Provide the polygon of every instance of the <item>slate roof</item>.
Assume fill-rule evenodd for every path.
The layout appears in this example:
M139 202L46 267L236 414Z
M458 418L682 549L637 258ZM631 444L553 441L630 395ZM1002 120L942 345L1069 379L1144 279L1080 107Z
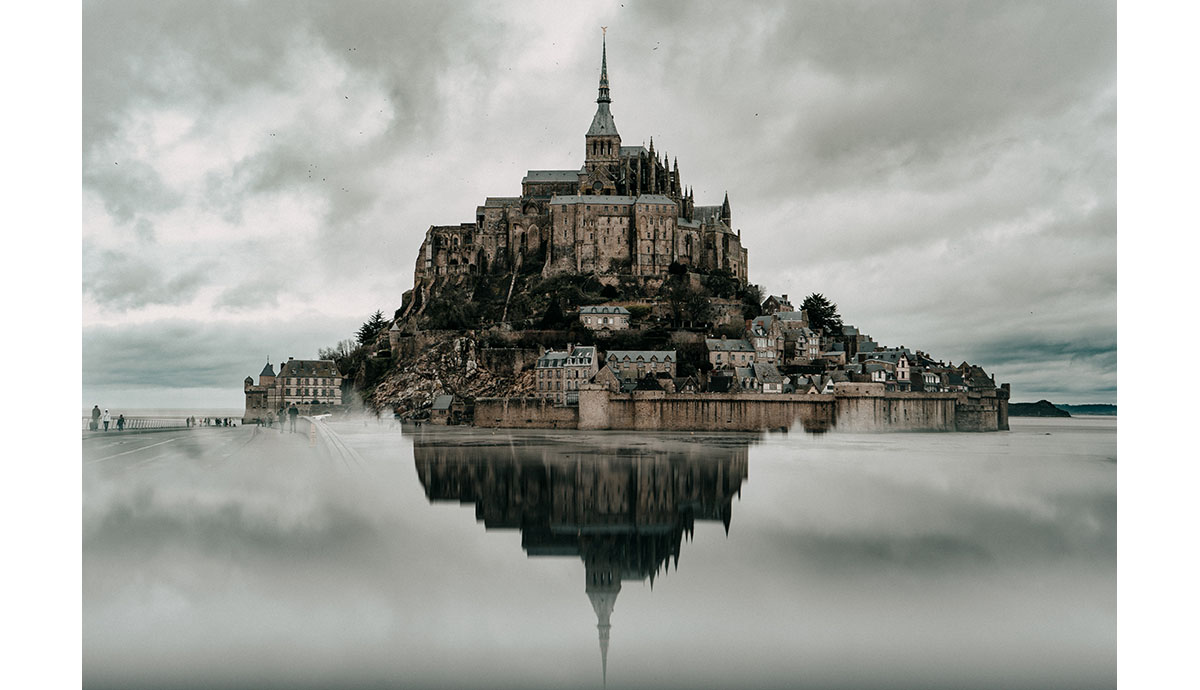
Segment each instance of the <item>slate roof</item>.
M281 365L279 377L297 377L301 376L320 377L335 377L340 376L335 363L330 360L301 360L291 359Z
M755 352L754 348L744 339L720 339L706 338L705 343L707 348L710 352L714 351L727 352Z
M440 411L449 410L453 401L454 397L453 395L438 395L435 399L431 408L436 411Z
M527 171L527 175L523 178L522 182L578 182L580 170L531 170Z
M522 197L487 197L485 200L484 207L502 207L519 205Z
M272 365L268 362L260 373L260 376L275 376L275 373L272 367Z
M676 362L676 351L670 350L668 351L611 351L607 352L607 361L611 363L636 363L640 360L644 362Z
M629 310L622 306L610 305L593 305L589 306L581 307L580 314L630 314Z
M784 383L784 377L779 371L776 365L768 363L755 363L753 367L756 379L764 383L776 383L780 384Z
M665 195L657 194L642 194L636 198L636 203L641 204L668 204L675 205L676 203L673 199Z
M586 136L603 135L618 135L615 123L611 114L608 103L599 103L596 113L590 126Z
M537 360L537 368L556 368L566 366L585 366L591 364L596 356L595 346L576 346L571 354L566 351L548 351Z

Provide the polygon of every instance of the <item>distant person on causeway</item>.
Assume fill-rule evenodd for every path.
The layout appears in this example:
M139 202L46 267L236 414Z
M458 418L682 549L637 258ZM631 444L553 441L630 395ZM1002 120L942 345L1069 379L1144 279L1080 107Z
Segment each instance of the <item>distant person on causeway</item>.
M290 431L295 433L296 429L296 420L299 415L299 411L293 402L289 409L288 413L290 420Z

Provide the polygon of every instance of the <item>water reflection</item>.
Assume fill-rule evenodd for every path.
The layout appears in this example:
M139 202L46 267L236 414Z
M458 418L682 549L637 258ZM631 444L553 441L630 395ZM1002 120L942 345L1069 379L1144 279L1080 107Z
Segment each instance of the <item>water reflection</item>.
M728 535L734 496L740 496L742 482L748 478L748 449L754 436L690 436L664 439L653 446L629 447L621 435L571 436L566 442L499 434L487 443L467 445L442 430L417 431L414 441L414 462L428 500L474 503L476 516L489 529L520 529L522 546L529 556L576 556L584 562L585 591L596 614L602 674L605 683L612 614L622 582L649 580L651 587L656 576L678 567L682 542L693 537L695 520L721 521Z

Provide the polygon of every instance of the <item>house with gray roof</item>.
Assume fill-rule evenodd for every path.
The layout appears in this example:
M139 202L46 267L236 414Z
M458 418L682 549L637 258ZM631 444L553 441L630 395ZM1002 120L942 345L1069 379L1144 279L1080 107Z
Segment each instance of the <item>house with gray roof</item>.
M624 330L630 328L630 311L624 307L617 305L591 305L580 308L579 319L581 324L591 330Z
M578 390L583 384L591 381L598 371L598 358L595 346L578 346L570 343L565 351L547 351L538 358L535 366L536 396L561 404L572 404L578 402Z
M746 366L752 364L756 361L755 349L750 343L743 339L729 339L724 336L720 339L710 338L704 339L709 356L709 360L714 369L737 366Z
M771 363L757 363L752 366L758 385L758 390L764 393L783 393L785 384L789 383L788 377L782 375L775 364Z
M625 351L613 350L606 353L606 366L612 367L616 375L622 379L639 379L646 375L656 375L667 372L673 378L676 374L676 367L677 359L675 350L663 350Z

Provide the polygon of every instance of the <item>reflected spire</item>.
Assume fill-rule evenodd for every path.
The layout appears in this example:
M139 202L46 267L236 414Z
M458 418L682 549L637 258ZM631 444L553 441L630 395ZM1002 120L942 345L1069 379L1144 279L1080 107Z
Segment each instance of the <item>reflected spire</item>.
M607 657L609 646L611 627L610 617L614 609L615 601L621 588L620 577L612 572L588 567L586 573L587 583L585 589L597 617L597 626L602 666L602 679L605 686L607 673Z

